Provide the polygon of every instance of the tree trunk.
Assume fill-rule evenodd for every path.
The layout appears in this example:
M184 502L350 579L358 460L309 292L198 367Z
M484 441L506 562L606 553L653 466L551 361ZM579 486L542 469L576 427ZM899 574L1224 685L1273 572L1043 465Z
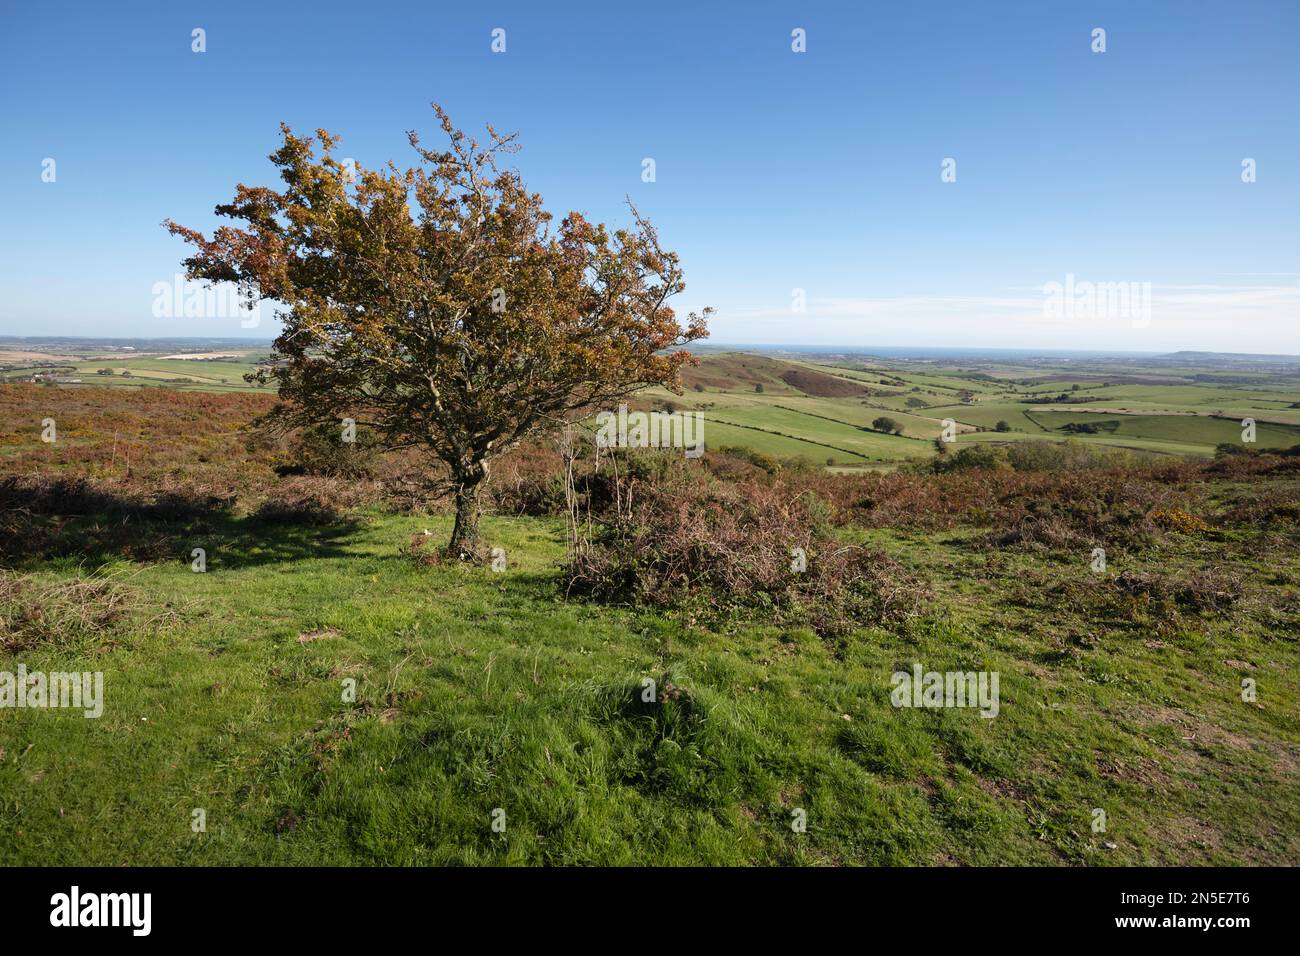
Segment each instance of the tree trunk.
M462 560L474 560L480 558L479 519L479 497L480 483L476 482L472 484L462 484L457 487L455 495L456 515L451 541L447 549L452 556Z

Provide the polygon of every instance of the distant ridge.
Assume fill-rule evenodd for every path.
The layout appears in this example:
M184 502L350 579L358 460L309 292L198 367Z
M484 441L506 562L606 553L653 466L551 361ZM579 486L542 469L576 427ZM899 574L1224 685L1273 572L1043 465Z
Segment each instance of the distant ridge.
M1283 354L1233 353L1198 351L1185 350L1159 356L1160 359L1177 362L1198 363L1208 360L1215 361L1228 361L1248 363L1300 363L1300 356Z

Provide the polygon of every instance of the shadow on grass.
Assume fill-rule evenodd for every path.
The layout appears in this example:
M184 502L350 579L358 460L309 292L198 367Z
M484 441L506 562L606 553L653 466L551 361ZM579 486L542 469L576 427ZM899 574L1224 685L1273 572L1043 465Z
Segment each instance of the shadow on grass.
M0 482L0 566L24 571L52 561L70 559L93 568L118 560L149 562L174 560L190 563L194 548L204 548L212 565L230 569L312 558L345 557L344 541L359 528L358 521L316 508L282 509L240 517L233 512L235 495L208 495L185 492L162 493L146 499L117 494L74 481L23 481L8 479Z

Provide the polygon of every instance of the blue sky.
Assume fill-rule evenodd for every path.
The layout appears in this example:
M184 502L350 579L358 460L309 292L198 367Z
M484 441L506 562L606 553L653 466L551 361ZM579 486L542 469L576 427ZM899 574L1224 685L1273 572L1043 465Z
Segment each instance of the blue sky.
M340 153L366 165L413 160L403 132L437 133L428 102L441 101L461 127L517 130L525 147L513 160L556 214L575 208L601 220L625 224L629 195L682 257L689 289L676 302L682 312L712 304L714 342L1251 351L1300 353L1300 11L1296 0L1214 2L762 3L537 4L359 3L196 2L20 4L5 0L0 22L0 335L272 336L270 319L251 333L234 317L156 318L153 287L176 274L185 246L158 226L166 216L206 230L237 182L276 184L269 162L282 119L301 132L322 126L344 137ZM1150 283L1146 314L1044 313L1045 284L1077 282ZM807 53L791 51L792 29L806 29ZM191 52L191 30L206 30L207 52ZM492 29L506 30L506 53L491 52ZM1106 53L1092 52L1093 28L1106 29ZM1244 158L1256 160L1257 182L1242 183ZM944 159L956 159L956 182L940 181ZM642 159L655 159L656 182L642 182ZM42 182L44 159L55 159L56 181Z

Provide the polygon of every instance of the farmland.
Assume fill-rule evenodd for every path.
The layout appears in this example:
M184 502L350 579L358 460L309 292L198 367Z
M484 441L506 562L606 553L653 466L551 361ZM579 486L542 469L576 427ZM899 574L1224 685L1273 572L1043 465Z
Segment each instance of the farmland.
M1254 441L1259 447L1286 448L1300 441L1300 364L1257 378L1258 385L1226 387L1215 382L1195 383L1195 375L1211 375L1208 369L1168 376L1169 385L1129 384L1156 375L1150 368L1125 362L1108 366L1107 381L1098 382L1092 369L1072 380L1038 366L1029 368L991 363L979 366L912 362L885 366L863 361L821 360L724 353L707 355L700 367L686 371L687 391L680 399L661 392L651 396L679 407L703 409L723 444L746 444L763 451L767 437L795 436L816 443L837 466L863 466L928 457L947 420L953 421L958 442L1005 443L1027 439L1072 440L1149 455L1209 457L1218 444L1241 441L1245 418L1255 421ZM902 427L899 435L881 434L872 423L884 415ZM806 450L809 459L818 460L818 449Z
M1243 419L1255 421L1254 444L1261 448L1285 448L1300 443L1300 364L1268 366L1267 371L1227 372L1210 357L1200 366L1167 367L1117 359L1071 368L1078 363L1041 361L1030 366L993 361L981 363L808 356L711 350L685 374L682 396L654 388L640 394L643 405L704 411L709 445L746 447L780 457L800 457L826 466L875 468L929 457L948 420L958 441L1003 444L1029 439L1070 440L1149 455L1207 458L1219 444L1241 441ZM266 349L174 345L171 349L133 354L90 349L80 352L0 350L0 379L11 381L41 376L62 387L166 388L206 392L268 392L272 390L243 380L266 360ZM896 435L872 427L883 416L899 425ZM44 356L40 365L30 364L29 355Z
M210 348L193 351L165 348L149 351L143 342L141 348L105 347L92 342L85 347L75 346L37 351L7 347L0 341L0 382L30 381L34 378L47 380L66 387L81 385L135 389L157 387L218 392L256 390L261 387L244 382L244 376L255 371L267 353L267 348Z

